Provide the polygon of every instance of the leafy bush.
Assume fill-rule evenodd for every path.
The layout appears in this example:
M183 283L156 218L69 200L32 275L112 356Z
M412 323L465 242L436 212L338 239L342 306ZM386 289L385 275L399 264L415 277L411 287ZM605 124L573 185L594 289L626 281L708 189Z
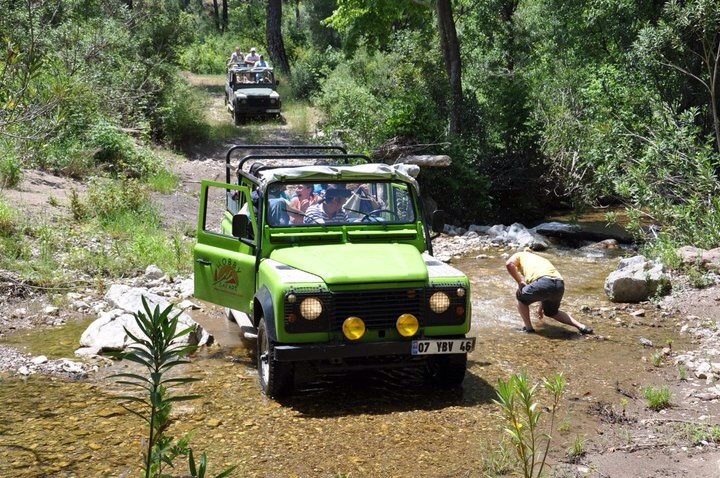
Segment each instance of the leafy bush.
M152 213L152 209L149 199L149 195L145 187L135 180L125 180L117 181L106 178L92 178L89 183L85 202L85 209L92 216L107 222L116 220L125 214Z
M16 230L16 213L4 199L1 195L0 198L0 237L10 237Z
M204 121L205 105L201 97L186 83L182 81L176 81L174 87L166 91L162 106L158 107L156 113L159 119L164 137L174 145L181 146L207 141L210 134L210 126Z
M518 374L514 374L506 381L498 380L497 391L497 399L492 401L499 407L505 423L504 431L509 436L518 458L525 478L536 478L542 476L542 472L545 465L550 445L556 412L565 387L564 376L560 372L549 378L543 378L542 384L550 393L552 397L552 405L550 409L550 416L549 433L542 434L539 427L542 410L537 402L538 384L530 385L525 372Z
M482 156L481 149L478 145L458 139L457 143L439 151L450 156L453 161L448 168L421 168L418 180L421 186L423 196L432 197L437 203L439 209L443 209L450 217L463 223L476 223L487 218L492 205L490 196L491 180L479 173L475 164ZM463 178L462 182L456 179Z
M236 37L227 35L208 35L201 40L191 44L182 50L179 60L180 66L186 70L199 74L224 74L227 61L235 47L238 46ZM241 44L248 44L246 41Z
M159 162L147 148L137 145L127 134L108 122L102 121L93 127L89 134L89 139L92 144L99 148L94 157L97 162L113 174L134 178L145 177L158 170Z
M19 184L22 177L22 173L19 161L15 155L7 155L0 159L0 190L4 188L11 188Z
M325 51L318 51L311 48L296 52L297 58L293 65L291 84L293 96L299 99L309 99L319 92L323 81L338 64L341 60L341 52L328 47Z
M647 402L648 408L657 411L670 407L670 392L668 387L664 386L659 388L651 387L644 387L642 390L644 396Z

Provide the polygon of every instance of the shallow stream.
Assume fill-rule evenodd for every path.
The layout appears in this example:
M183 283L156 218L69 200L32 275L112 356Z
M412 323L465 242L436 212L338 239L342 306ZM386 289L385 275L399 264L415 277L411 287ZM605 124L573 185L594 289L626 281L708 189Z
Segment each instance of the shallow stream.
M482 476L483 458L498 448L502 424L494 404L496 382L524 369L532 380L562 371L568 383L557 421L562 425L553 448L562 453L577 436L596 440L592 413L597 403L618 403L621 397L616 390L654 384L657 379L648 358L653 351L639 345L641 336L661 345L671 342L676 351L688 346L675 334L675 319L648 305L616 308L603 294L603 280L617 265L617 256L554 248L548 255L565 277L567 292L562 308L595 329L595 336L582 336L573 329L548 319L536 323L537 335L520 333L521 322L515 308L514 283L504 269L505 256L500 248L470 254L453 262L472 279L473 334L478 337L463 388L450 393L425 386L419 373L412 371L389 371L338 376L306 377L295 396L279 404L260 395L253 359L243 345L236 325L226 321L221 309L209 305L194 317L213 333L220 344L200 353L184 373L204 379L193 385L192 393L204 394L202 399L178 404L174 409L177 419L170 430L174 437L193 430L191 444L197 453L207 451L211 475L228 465L239 465L238 477L334 477L341 473L357 477L401 477ZM122 391L107 376L127 366L123 364L104 369L92 380L75 382L35 375L26 379L0 376L0 477L104 477L139 476L140 446L145 424L109 398ZM8 341L35 354L71 357L82 329L82 324L12 336ZM177 475L187 470L179 463Z

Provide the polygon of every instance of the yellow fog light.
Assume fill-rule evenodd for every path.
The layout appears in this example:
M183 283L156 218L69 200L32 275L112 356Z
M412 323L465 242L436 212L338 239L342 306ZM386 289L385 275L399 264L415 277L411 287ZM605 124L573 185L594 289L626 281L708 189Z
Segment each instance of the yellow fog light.
M300 312L302 317L307 320L315 320L321 315L323 310L322 303L318 298L312 297L307 298L303 299L300 305Z
M419 324L417 319L414 315L410 314L403 314L399 316L396 322L396 327L401 336L410 337L416 334L419 327Z
M365 331L365 325L362 319L358 317L349 317L343 322L342 329L343 333L347 339L352 340L358 340L364 335Z
M437 314L441 314L445 312L449 308L450 304L450 300L448 296L445 292L435 292L430 298L429 303L430 307L433 312Z

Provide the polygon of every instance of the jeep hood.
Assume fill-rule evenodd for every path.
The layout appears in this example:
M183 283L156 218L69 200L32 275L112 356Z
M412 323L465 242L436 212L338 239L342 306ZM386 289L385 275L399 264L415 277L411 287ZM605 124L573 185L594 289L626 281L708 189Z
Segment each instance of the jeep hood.
M240 93L248 97L260 97L279 96L273 89L269 88L240 88L234 93Z
M428 278L427 268L421 254L415 247L405 244L345 244L293 247L276 250L270 254L271 259L320 277L329 285L345 284L413 281L426 282Z

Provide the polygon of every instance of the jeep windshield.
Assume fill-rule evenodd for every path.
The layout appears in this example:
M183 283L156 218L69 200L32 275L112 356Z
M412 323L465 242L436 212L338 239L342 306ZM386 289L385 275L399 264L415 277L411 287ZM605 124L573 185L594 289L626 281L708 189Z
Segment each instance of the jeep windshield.
M236 67L231 70L229 76L229 83L237 88L245 88L268 87L272 86L275 82L272 68L267 68Z
M361 225L378 224L404 224L416 222L415 209L408 184L400 181L359 182L354 181L320 183L316 182L274 182L267 187L267 197L265 206L267 222L271 227L317 226L351 224Z

